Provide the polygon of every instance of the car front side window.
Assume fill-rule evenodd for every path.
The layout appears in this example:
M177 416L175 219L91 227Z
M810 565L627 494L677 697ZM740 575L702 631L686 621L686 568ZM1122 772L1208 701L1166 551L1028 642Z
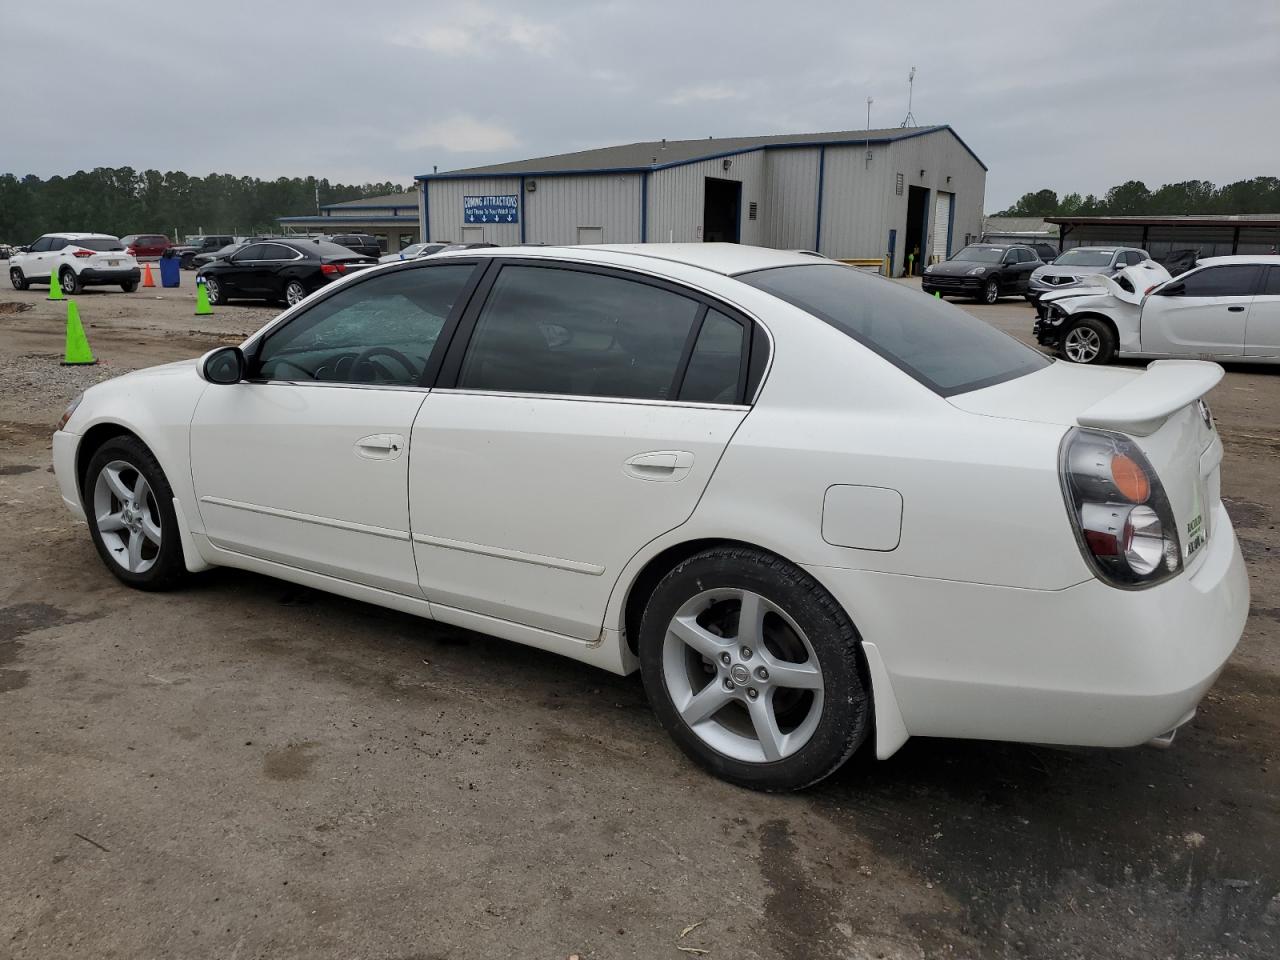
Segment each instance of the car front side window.
M320 301L265 337L253 364L251 379L332 382L402 386L418 385L445 324L475 268L472 264L449 264L382 275L347 286Z
M676 376L702 306L698 301L644 282L606 274L556 267L507 265L502 268L479 315L459 373L458 388L552 395L675 400Z
M1233 265L1211 266L1188 275L1173 285L1174 294L1186 297L1225 297L1252 296L1256 289L1260 267L1248 264L1231 264ZM1176 292L1180 287L1181 293Z

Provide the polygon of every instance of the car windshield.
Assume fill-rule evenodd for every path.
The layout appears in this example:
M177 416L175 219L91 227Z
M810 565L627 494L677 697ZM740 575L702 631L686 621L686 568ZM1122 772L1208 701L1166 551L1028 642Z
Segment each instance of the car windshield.
M942 396L950 396L1019 377L1043 368L1052 361L958 307L887 280L838 264L817 263L769 269L738 275L737 279L797 306L856 340Z
M970 245L965 247L952 257L951 260L984 263L998 263L1002 261L1005 252L1005 248L999 247Z
M124 251L126 246L119 240L114 238L82 238L84 239L73 240L72 244L81 248L101 252Z
M1071 266L1106 266L1110 264L1115 252L1115 249L1102 249L1076 248L1065 252L1053 261L1054 265Z

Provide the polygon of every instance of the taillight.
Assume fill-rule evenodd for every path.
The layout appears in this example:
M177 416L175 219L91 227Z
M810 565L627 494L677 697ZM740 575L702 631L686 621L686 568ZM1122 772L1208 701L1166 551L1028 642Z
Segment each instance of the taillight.
M130 245L126 247L125 252L129 255L136 255L136 249L134 245Z
M329 276L345 274L345 265L341 263L323 263L321 267L322 274Z
M79 248L72 251L73 255L77 258L86 258L94 255L94 251L81 248Z
M1061 481L1076 536L1086 560L1101 579L1115 586L1136 587L1150 586L1171 577L1181 569L1181 552L1173 513L1164 489L1142 451L1124 435L1095 430L1073 429L1063 440L1060 457Z

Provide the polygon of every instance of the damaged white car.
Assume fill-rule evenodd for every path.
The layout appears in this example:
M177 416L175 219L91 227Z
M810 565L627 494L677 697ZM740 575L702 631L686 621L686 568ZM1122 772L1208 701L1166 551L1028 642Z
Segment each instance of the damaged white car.
M1044 316L1036 320L1033 330L1038 342L1076 363L1105 364L1118 357L1150 358L1195 357L1223 361L1280 362L1280 255L1244 255L1201 259L1193 269L1172 279L1162 266L1151 261L1127 268L1114 278L1101 275L1087 277L1079 287L1043 294Z

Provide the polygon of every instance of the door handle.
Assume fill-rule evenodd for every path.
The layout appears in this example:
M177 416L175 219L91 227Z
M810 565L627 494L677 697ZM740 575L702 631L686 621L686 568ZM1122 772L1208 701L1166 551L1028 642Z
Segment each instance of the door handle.
M1242 312L1246 309L1243 305L1232 305L1227 307L1228 312Z
M689 472L694 462L694 454L686 451L652 451L631 456L624 463L623 468L625 473L638 479L654 481L678 481L683 479Z
M358 455L367 459L394 459L398 458L405 445L404 437L396 434L377 434L364 437L356 442L355 449Z

